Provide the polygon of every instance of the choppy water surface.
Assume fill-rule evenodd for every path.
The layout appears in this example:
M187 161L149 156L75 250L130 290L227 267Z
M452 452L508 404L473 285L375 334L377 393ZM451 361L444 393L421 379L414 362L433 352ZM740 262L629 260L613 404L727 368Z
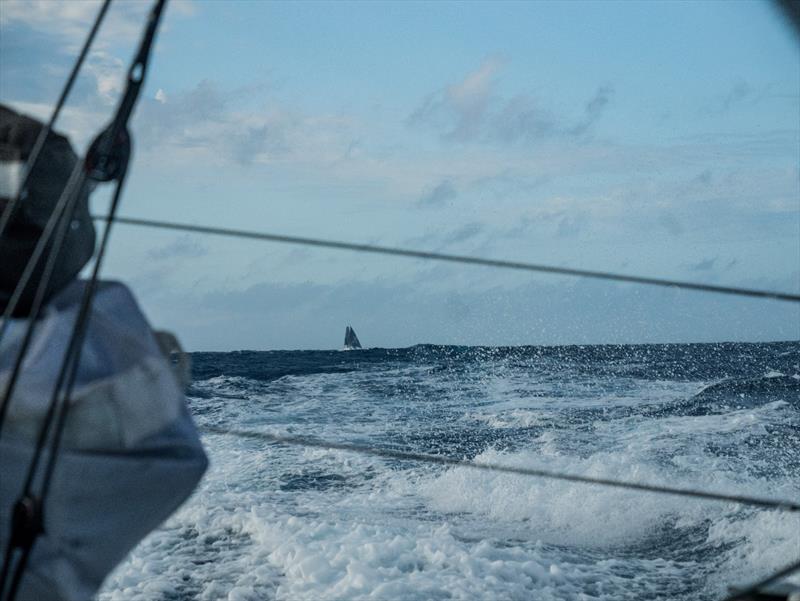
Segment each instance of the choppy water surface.
M163 528L149 537L107 581L101 600L426 599L717 599L732 585L762 576L800 555L800 516L725 504L365 457L344 452L301 449L211 434L204 439L213 465L196 495ZM602 477L789 499L800 499L800 343L486 348L419 346L410 348L349 351L194 353L194 379L188 395L198 424L316 437Z

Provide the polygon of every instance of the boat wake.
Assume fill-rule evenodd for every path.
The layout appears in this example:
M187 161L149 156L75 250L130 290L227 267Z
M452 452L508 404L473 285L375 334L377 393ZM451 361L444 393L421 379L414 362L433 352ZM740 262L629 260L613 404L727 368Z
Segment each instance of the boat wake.
M206 439L213 466L202 488L180 514L146 541L110 579L100 600L168 599L475 599L627 599L712 600L722 596L730 585L742 584L778 567L797 554L797 516L719 503L356 455L348 452L293 448L213 434ZM590 476L785 499L800 498L800 411L797 399L797 342L768 345L483 349L447 347L366 350L359 353L317 352L193 356L196 372L209 375L192 383L192 409L199 423L358 443Z

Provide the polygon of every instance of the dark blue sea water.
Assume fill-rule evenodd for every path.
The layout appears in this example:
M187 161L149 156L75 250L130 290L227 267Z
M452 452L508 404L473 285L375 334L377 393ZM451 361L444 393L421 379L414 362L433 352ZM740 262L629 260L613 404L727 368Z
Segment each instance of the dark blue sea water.
M222 435L204 438L213 465L199 491L174 518L145 541L109 580L100 599L248 600L277 599L614 599L718 599L733 585L759 578L800 555L800 516L721 503L355 455L349 452L294 448ZM800 342L729 344L488 348L435 346L351 351L283 351L192 354L194 381L187 393L197 424L350 442L585 475L795 500L800 499Z

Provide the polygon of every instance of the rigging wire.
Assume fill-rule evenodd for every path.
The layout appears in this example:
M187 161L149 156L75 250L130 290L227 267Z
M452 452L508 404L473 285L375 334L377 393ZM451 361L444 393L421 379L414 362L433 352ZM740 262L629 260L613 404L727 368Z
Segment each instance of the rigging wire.
M0 238L1 238L18 204L26 196L26 187L34 167L44 146L45 141L52 130L90 48L111 3L111 0L104 0L90 31L78 56L51 114L49 121L40 131L28 158L19 187L15 195L5 207L0 217Z
M725 597L722 601L745 601L753 596L758 594L764 588L800 570L800 561L795 562L781 569L767 577L744 588L735 592L729 596Z
M108 220L96 258L91 278L84 289L81 303L43 424L40 429L35 452L28 469L24 489L14 506L11 533L0 573L0 598L4 597L9 574L11 578L6 601L13 601L26 568L30 554L37 537L43 530L43 508L50 486L69 407L69 401L75 380L100 270L124 184L130 153L130 137L127 131L127 125L140 92L158 25L161 19L166 0L156 0L145 27L137 53L127 73L126 87L111 123L96 139L88 151L84 160L79 162L69 182L79 182L75 189L79 191L86 178L98 181L117 181ZM49 432L55 418L54 432L48 460L42 478L41 490L38 496L34 493L34 482L40 460L44 452ZM50 219L60 219L59 231L66 230L77 202L78 193L71 193L70 204ZM48 265L62 251L64 239L57 237L48 259ZM16 362L17 374L28 345L22 345ZM8 407L12 390L7 388L2 407L3 411ZM37 295L46 288L48 278L44 274L37 290ZM35 319L33 313L29 318L29 327L25 337L29 340ZM12 572L12 565L17 548L21 552ZM70 190L69 184L61 195L65 198ZM66 380L66 386L62 396L61 387Z
M503 473L611 487L740 504L787 512L800 512L800 503L792 501L770 499L741 495L735 495L697 490L639 483L562 473L548 470L527 468L488 463L478 463L446 456L382 448L354 443L344 443L319 440L305 437L285 436L256 431L228 429L212 426L202 426L201 431L212 434L227 435L298 447L345 451L369 456L431 464L461 467L499 473Z
M66 237L67 230L77 206L77 200L86 179L84 161L80 160L76 164L64 189L43 231L8 303L0 325L0 342L11 322L11 316L36 267L47 244L54 232L53 244L48 254L34 297L29 314L25 331L0 403L0 435L23 363L38 323L37 319L41 311L45 295L54 271L55 265Z
M277 234L228 228L215 227L120 216L115 218L116 223L129 225L249 239L254 239L274 242L352 251L485 266L499 268L573 276L699 291L793 302L800 302L800 294L785 292L744 288L622 274L537 264L525 262L484 258L383 246ZM94 215L93 219L104 222L109 217Z
M62 243L60 236L64 235L61 229L55 230L56 227L62 228L62 216L65 210L71 220L74 213L73 209L74 197L85 183L84 164L82 160L76 163L64 188L49 217L41 234L5 307L0 325L0 341L2 341L14 312L39 262L52 235L56 231L56 239L46 261L54 260L54 249L59 248ZM50 277L43 274L40 278L36 294L41 290L46 290ZM29 316L38 316L38 308L34 309L37 302L33 301Z
M4 333L6 324L10 323L10 314L27 283L51 235L55 232L54 243L49 252L34 298L25 332L0 404L0 427L1 431L27 351L32 340L45 293L52 275L56 261L66 237L66 232L75 210L80 192L87 178L83 160L79 160L76 165L50 217L7 307L0 336ZM26 542L41 533L41 508L34 499L23 497L16 502L12 514L12 532L7 545L0 574L0 599L13 600L21 579L22 570L17 569L12 573L15 548L22 546L22 554L15 566L24 566L27 562L32 545ZM9 576L11 576L8 594L4 596ZM48 418L42 428L49 428Z
M97 285L99 273L111 231L112 220L105 229L91 277L84 290L78 315L56 381L45 418L40 429L34 453L29 465L22 494L16 504L39 514L39 521L47 499L69 407L69 401L74 385L91 309L93 297ZM16 564L9 588L8 600L13 601L28 562L33 545L32 543L21 545L22 553ZM41 490L38 496L34 493L34 485L40 462L44 453L49 432L55 421L53 439L50 446L48 459L43 472ZM0 594L3 589L9 572L14 545L10 541L0 579ZM124 184L125 174L123 173L116 185L111 210L116 211ZM34 532L37 536L44 527L41 523L36 523Z
M27 348L31 341L36 322L55 264L58 254L57 250L61 245L66 234L66 224L72 219L77 196L84 183L83 162L79 161L75 166L65 187L43 231L8 303L0 324L0 342L11 322L11 317L48 243L55 230L55 242L48 256L31 308L30 321L22 342L20 351L0 402L0 433ZM112 0L104 0L58 99L49 121L40 131L27 160L22 180L16 194L5 207L0 218L0 238L3 234L19 202L24 199L29 178L44 146L45 142L59 115L110 5ZM64 213L70 217L59 222Z
M50 456L44 475L40 502L44 505L49 489L69 406L69 402L74 386L94 296L99 279L99 275L108 245L113 224L113 220L106 225L91 276L86 286L78 316L69 344L67 355L61 367L50 403L51 408L59 407ZM123 171L117 181L111 206L111 214L116 213L125 183L126 171ZM26 491L31 492L38 458L35 458L30 467L26 484ZM47 431L43 431L36 451L40 454L43 449ZM66 385L59 405L58 394L66 377Z
M800 295L781 292L748 289L624 275L538 265L401 249L245 231L225 228L217 228L122 217L116 221L125 224L244 238L258 239L276 242L409 257L578 276L753 297L768 298L800 303ZM456 466L609 486L743 504L795 512L800 510L800 505L793 502L771 500L622 482L487 464L480 464L439 456L374 448L354 444L325 442L297 437L284 437L258 432L228 430L206 426L203 430L209 433L258 439L274 443L332 450L342 450L382 457ZM757 593L763 588L799 570L800 565L798 561L728 597L723 601L741 601ZM782 10L800 35L800 3L796 0L774 0ZM94 217L102 221L106 217Z

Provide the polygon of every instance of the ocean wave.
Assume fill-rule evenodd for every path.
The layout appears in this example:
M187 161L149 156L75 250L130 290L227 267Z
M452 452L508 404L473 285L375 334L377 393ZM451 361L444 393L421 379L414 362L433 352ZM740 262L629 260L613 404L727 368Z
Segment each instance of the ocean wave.
M212 464L200 491L172 520L146 540L108 580L100 601L210 601L368 599L646 599L711 601L743 579L768 573L796 552L796 517L733 505L368 456L336 450L308 449L218 434L205 437ZM334 351L194 354L195 380L190 389L192 411L199 424L369 445L592 476L787 499L800 497L800 415L797 398L798 343L750 344L470 348L427 345L401 349L367 349L354 354Z
M759 378L727 379L707 386L692 397L696 400L712 400L743 399L744 402L782 400L795 404L800 401L800 376L796 375L789 376L776 371L772 371Z

